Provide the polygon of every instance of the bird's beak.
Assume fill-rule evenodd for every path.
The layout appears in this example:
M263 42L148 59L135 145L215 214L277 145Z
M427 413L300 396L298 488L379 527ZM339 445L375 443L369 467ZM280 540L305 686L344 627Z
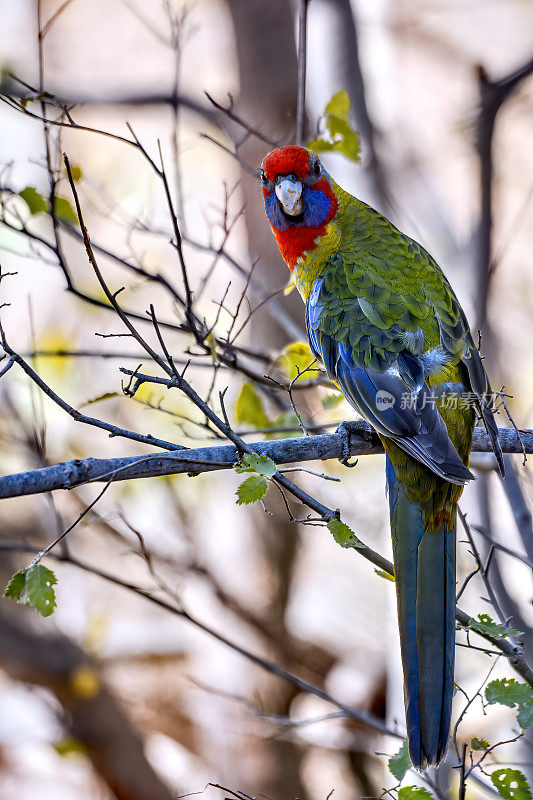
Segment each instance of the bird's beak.
M283 177L276 182L275 191L276 195L283 208L284 212L290 216L296 216L302 213L302 182L288 177Z

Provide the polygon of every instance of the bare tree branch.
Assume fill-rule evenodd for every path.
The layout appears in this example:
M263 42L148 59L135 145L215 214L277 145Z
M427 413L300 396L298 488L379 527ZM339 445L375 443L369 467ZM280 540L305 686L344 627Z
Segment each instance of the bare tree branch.
M107 480L110 474L117 473L113 480L117 481L186 473L195 474L232 468L238 458L239 449L232 444L182 450L175 454L150 454L141 458L137 456L103 459L94 458L78 459L39 469L0 477L0 499L21 496L59 489L69 489L84 483ZM319 460L340 459L343 455L342 435L333 433L313 436L254 442L249 445L250 449L259 454L269 457L279 465ZM350 432L350 455L360 456L384 452L379 438L366 423L361 422L359 433ZM521 452L521 445L512 429L499 429L499 439L503 452L514 453ZM474 430L473 452L491 452L491 444L487 434L481 427ZM520 430L528 452L533 453L533 430Z

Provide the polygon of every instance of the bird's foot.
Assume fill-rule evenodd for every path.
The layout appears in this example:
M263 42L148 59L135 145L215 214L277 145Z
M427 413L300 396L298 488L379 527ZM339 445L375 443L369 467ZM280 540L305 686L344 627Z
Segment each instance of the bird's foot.
M358 458L353 462L349 462L350 456L350 434L353 432L359 432L360 426L359 427L355 421L342 421L336 429L336 433L341 437L342 451L343 455L339 459L340 463L349 468L353 468L358 464Z

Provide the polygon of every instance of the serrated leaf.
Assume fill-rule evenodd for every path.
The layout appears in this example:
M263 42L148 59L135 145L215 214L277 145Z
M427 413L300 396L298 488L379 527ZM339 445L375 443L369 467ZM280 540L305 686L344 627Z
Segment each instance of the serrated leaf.
M309 345L305 342L297 341L286 346L278 358L276 362L291 382L293 379L302 380L309 380L316 377L319 373L319 369L313 367L308 369L316 360L311 351ZM305 374L297 378L304 370Z
M382 570L376 569L374 569L374 572L379 576L389 581L394 582L395 582L395 578L387 572Z
M522 635L521 631L496 623L488 614L479 614L477 620L473 618L470 619L468 625L469 628L497 639L501 639L511 637L516 637Z
M364 547L363 543L359 541L352 529L345 523L338 519L334 519L327 522L327 527L332 534L336 542L342 547L348 548L353 547Z
M417 787L412 785L410 786L402 787L398 793L398 800L433 800L433 795L426 789L422 787Z
M532 793L525 777L520 770L509 768L496 769L491 774L491 780L502 798L505 800L532 800Z
M391 773L398 781L402 781L407 771L412 765L408 749L408 742L405 738L398 752L388 760L388 766Z
M517 718L518 723L523 730L527 729L529 727L533 724L533 700L532 700L520 706L518 711Z
M528 684L516 681L514 678L504 678L491 681L487 686L485 692L486 699L489 704L501 704L511 708L529 703L533 698L533 690Z
M471 741L471 749L475 751L485 751L490 747L489 742L485 739L474 737Z
M241 463L235 465L234 468L237 473L250 472L255 472L261 475L269 477L273 477L277 470L277 467L274 461L265 455L259 455L256 453L244 453L242 459Z
M26 570L24 569L16 572L11 578L4 592L3 596L20 601L21 599L21 595L24 589L26 581Z
M24 568L13 575L3 595L15 599L18 603L31 605L45 617L53 613L56 606L55 592L52 586L58 582L54 573L42 564L38 563Z
M25 586L21 599L22 603L28 603L31 605L45 617L51 615L56 607L55 593L53 586L57 583L57 579L54 573L42 564L38 563L27 567L25 577L26 577Z
M19 192L19 196L26 202L31 215L35 215L46 212L48 208L48 201L44 196L37 192L34 187L29 186Z
M75 226L79 224L78 217L69 199L61 196L56 195L54 198L54 213L57 218L71 225Z
M237 496L237 505L250 504L259 500L267 493L268 485L266 478L260 475L253 475L246 479L238 488L236 492Z
M113 391L111 392L107 392L93 398L87 400L78 406L78 409L110 399L114 398L119 396L119 392Z
M266 428L271 427L271 423L264 410L262 402L254 386L250 383L246 382L242 386L236 401L234 409L234 413L236 421L241 424L247 424L257 428Z

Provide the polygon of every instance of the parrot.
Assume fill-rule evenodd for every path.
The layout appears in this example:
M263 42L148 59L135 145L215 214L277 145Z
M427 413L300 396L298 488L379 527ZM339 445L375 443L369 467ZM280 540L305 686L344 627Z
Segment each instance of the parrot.
M315 151L291 144L271 151L264 159L259 172L266 213L281 254L305 305L306 331L311 351L354 410L376 430L384 448L404 686L404 695L409 752L413 766L420 770L440 762L445 755L449 736L454 681L457 505L465 484L474 478L468 466L476 420L483 419L502 477L504 469L491 386L464 313L444 273L431 255L374 209L342 189L326 171Z

